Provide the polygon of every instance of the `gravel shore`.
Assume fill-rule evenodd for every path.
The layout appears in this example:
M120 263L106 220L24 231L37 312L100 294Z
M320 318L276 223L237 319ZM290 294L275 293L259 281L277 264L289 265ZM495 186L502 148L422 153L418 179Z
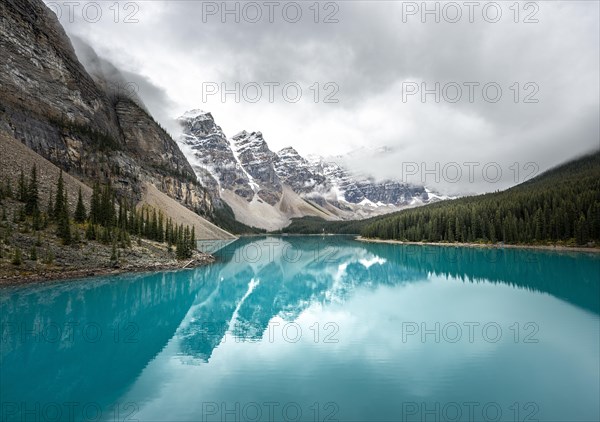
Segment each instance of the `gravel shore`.
M496 243L492 244L474 243L461 243L427 242L413 242L393 240L386 239L368 238L358 236L354 239L358 241L373 243L404 244L409 245L426 245L433 246L456 247L490 248L501 249L505 248L522 249L532 249L558 251L585 252L592 253L600 253L600 247L593 246L587 247L574 247L562 245L520 245Z

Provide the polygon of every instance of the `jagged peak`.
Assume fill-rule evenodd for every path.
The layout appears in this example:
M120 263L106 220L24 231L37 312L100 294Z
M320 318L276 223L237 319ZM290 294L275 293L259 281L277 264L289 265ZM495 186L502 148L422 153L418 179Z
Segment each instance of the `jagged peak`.
M235 141L240 140L248 138L255 138L264 141L263 137L262 132L258 131L254 132L249 132L245 130L242 130L242 131L233 136L232 139L237 140Z
M242 131L233 136L232 139L236 140L248 137L250 135L246 130L242 130Z
M277 155L281 156L282 155L295 155L300 156L300 155L296 149L290 146L289 146L287 147L286 147L277 152Z
M206 120L214 120L212 114L209 112L204 111L200 109L194 109L192 110L186 111L183 115L178 118L177 120L199 120L197 119Z

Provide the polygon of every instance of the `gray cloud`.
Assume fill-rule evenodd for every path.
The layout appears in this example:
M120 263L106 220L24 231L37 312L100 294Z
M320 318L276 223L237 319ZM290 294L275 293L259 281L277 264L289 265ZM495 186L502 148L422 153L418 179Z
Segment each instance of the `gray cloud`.
M339 2L338 23L314 23L310 3L303 3L304 16L298 23L290 24L276 14L275 23L234 23L231 16L225 25L215 15L202 22L202 2L187 1L153 2L138 2L137 24L115 23L110 15L93 24L76 17L75 22L61 19L69 33L80 36L118 67L125 78L140 84L140 95L150 110L164 125L183 110L200 107L211 111L229 136L242 129L261 130L274 150L291 144L303 153L330 155L359 150L364 153L351 155L347 161L356 169L380 178L398 176L399 165L404 162L427 162L430 169L438 162L497 162L506 170L513 163L535 162L542 170L600 145L599 126L599 3L586 1L538 2L537 23L515 23L508 3L502 3L503 18L497 24L488 23L476 12L474 23L469 23L464 15L460 23L421 23L418 16L409 17L408 22L402 23L402 2ZM290 104L277 97L274 104L222 101L215 95L202 105L202 82L225 82L230 89L234 83L296 81L306 90L299 104ZM470 82L496 82L503 90L500 102L485 102L477 89L474 103L466 100L466 91L459 103L434 102L430 95L424 104L415 95L402 102L402 82L425 82L429 85ZM491 184L482 179L472 182L431 184L453 192L476 192L493 190L514 184L514 178L507 174L499 181ZM309 85L331 81L339 85L338 104L313 103ZM537 103L523 103L528 81L538 87ZM513 102L514 83L519 82L520 102ZM364 152L361 148L377 151L386 146L385 154ZM527 15L521 2L520 21Z

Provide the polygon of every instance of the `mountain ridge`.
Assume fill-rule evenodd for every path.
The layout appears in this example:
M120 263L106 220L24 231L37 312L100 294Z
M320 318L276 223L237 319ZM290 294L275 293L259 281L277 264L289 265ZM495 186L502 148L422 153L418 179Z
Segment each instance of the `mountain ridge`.
M354 175L336 163L326 161L321 157L306 158L300 155L294 147L290 146L273 153L261 132L242 130L230 138L227 137L210 112L194 109L185 113L177 119L183 129L178 141L200 179L209 173L219 186L211 191L233 208L237 219L241 221L252 221L258 227L272 230L282 228L291 222L292 215L297 218L297 206L291 207L296 211L287 214L283 211L284 187L289 187L286 200L296 196L291 202L305 201L319 211L307 214L334 220L362 219L370 216L392 212L407 207L422 205L433 201L447 199L423 187L391 180L379 181ZM276 218L279 222L275 227L269 222L261 222L242 214L254 212L267 212L262 205L253 211L253 204L264 203L282 212ZM247 203L240 201L236 197L242 197ZM223 194L227 190L235 195Z

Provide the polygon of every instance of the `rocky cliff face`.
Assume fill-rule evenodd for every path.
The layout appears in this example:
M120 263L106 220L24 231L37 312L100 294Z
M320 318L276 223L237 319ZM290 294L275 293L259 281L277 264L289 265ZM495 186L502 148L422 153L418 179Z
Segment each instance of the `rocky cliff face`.
M49 119L70 121L86 125L92 129L115 137L119 136L116 124L116 116L107 98L78 60L70 41L53 12L45 6L41 0L5 0L0 3L0 48L3 57L0 75L0 84L2 88L2 103L8 107L25 111L29 114Z
M165 193L202 214L210 214L212 205L212 199L208 191L198 184L193 168L170 135L164 130L141 108L134 102L128 99L122 99L117 102L115 107L124 142L124 148L128 156L132 157L136 163L140 163L141 170L141 179L149 182ZM135 177L135 173L131 173L130 177Z
M424 187L420 186L414 186L390 180L381 182L376 182L366 179L358 183L358 188L362 191L366 199L376 204L380 203L401 206L411 205L418 202L427 203L430 199Z
M216 125L211 114L198 110L193 110L181 116L178 120L183 130L183 134L179 141L182 148L186 153L196 173L205 186L209 186L213 195L219 198L219 188L230 190L248 200L252 199L254 192L250 184L248 176L241 166L233 152L230 144L220 127Z
M282 189L282 185L275 169L275 165L279 158L275 153L270 150L263 137L261 132L254 132L250 133L243 131L233 137L233 144L234 152L240 164L247 174L254 189L256 190L259 197L270 205L274 205L281 199Z
M149 182L190 208L203 214L211 214L213 210L211 195L198 183L194 171L174 140L158 125L139 103L130 98L108 93L101 74L90 75L78 60L72 45L53 12L45 6L41 0L5 0L0 3L0 48L2 59L0 66L0 130L18 139L35 151L70 173L83 179L110 181L124 194L140 199L143 182Z
M322 191L326 191L330 189L330 185L321 168L303 157L292 147L287 147L276 153L279 159L275 164L275 170L282 182L290 186L296 192L306 194Z
M326 162L318 156L315 160L315 166L323 173L325 177L335 189L335 193L338 200L353 203L359 203L365 199L363 192L358 187L356 182L346 170L334 162Z

